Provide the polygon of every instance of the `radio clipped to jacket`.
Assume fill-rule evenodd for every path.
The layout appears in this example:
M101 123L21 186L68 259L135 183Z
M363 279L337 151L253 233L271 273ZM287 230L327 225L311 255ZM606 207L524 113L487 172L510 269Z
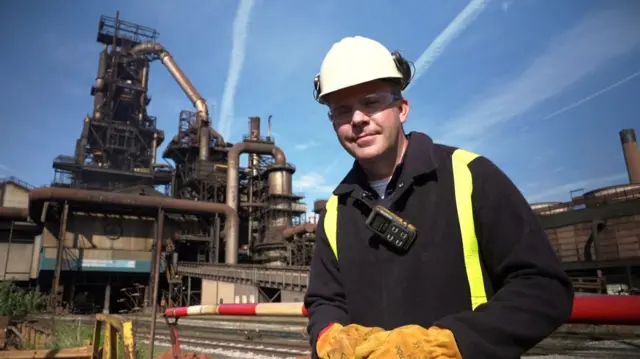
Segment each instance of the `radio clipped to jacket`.
M412 225L408 223L385 207L377 205L373 207L371 212L367 219L366 223L369 228L377 234L393 248L403 251L407 251L414 241L417 235L417 229Z

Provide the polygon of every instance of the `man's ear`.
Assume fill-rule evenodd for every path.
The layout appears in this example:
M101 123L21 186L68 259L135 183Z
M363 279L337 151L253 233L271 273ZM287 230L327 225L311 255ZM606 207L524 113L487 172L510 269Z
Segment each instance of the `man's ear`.
M410 111L410 104L408 100L404 98L398 103L398 108L400 121L403 125L405 123L408 117L408 115Z

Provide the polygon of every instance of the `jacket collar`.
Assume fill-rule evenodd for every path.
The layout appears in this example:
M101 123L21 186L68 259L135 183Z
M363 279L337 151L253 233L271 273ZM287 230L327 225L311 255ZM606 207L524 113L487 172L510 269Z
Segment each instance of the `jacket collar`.
M414 178L434 171L438 166L434 151L434 144L431 138L426 134L419 132L412 132L407 135L408 145L402 160L396 168L392 177L392 181L398 178ZM358 188L368 188L368 180L362 168L355 160L351 170L333 192L333 194L338 195L344 194L352 191Z

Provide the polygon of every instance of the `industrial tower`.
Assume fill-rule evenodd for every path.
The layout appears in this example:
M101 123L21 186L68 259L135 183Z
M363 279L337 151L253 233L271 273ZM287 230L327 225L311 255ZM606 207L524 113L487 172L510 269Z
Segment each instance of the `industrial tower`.
M176 165L176 170L171 195L176 198L198 201L224 203L225 199L226 167L226 155L232 144L225 142L224 138L214 130L209 128L210 133L207 154L207 158L201 158L200 149L200 138L198 134L197 112L185 110L180 112L178 131L168 144L163 154L163 158L171 160ZM181 260L190 260L198 262L217 262L223 253L219 252L220 247L216 240L219 236L221 228L219 215L215 215L211 224L206 221L193 221L184 223L177 239L184 246L189 246L189 250L182 251Z
M138 44L145 42L155 42L159 34L156 30L121 20L117 14L115 18L104 16L100 18L97 39L104 47L100 53L96 80L90 92L94 99L93 111L84 118L81 136L77 141L74 156L60 155L54 160L53 167L55 171L54 186L104 190L115 190L136 186L153 187L170 185L172 178L172 169L167 165L156 165L156 151L164 139L164 132L156 127L156 118L146 112L151 99L148 94L149 65L155 53L149 53L132 55L128 51Z

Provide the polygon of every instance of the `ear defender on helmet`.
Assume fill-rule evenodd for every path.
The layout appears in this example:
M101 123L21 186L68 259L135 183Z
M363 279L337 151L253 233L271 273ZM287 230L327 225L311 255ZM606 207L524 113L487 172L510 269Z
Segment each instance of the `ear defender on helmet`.
M322 104L324 104L324 103L319 97L320 93L321 94L320 75L321 74L317 74L314 78L314 89L313 93L314 99L318 102Z
M405 90L410 83L413 77L415 72L415 68L412 62L406 60L398 51L391 52L391 55L396 67L402 76L402 79L400 80L401 90ZM322 90L320 78L320 74L317 74L314 78L314 86L313 95L315 100L321 104L327 103L321 99L320 96Z
M402 76L401 85L401 89L404 90L408 87L412 79L415 72L415 68L412 62L406 60L398 51L392 52L392 57L396 66L398 70Z

